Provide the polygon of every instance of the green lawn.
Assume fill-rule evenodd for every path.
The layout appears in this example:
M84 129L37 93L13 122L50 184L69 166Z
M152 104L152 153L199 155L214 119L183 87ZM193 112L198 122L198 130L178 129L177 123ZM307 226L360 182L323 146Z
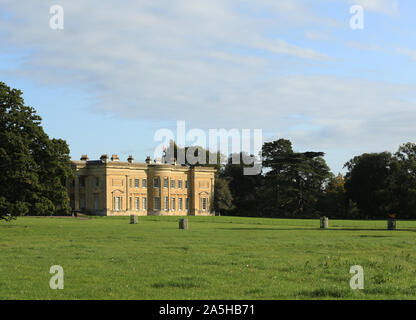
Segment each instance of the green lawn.
M27 217L10 222L0 222L0 299L416 299L416 221L398 221L398 231L386 231L386 221L361 221L329 220L329 230L319 230L319 220L298 220L222 217L189 217L190 230L178 230L178 217L139 217L139 224L129 225L129 217L100 217L83 220L71 218ZM61 265L64 269L65 288L61 290L49 289L49 270L52 265ZM349 272L351 265L361 265L365 271L364 290L351 290L349 284L351 276Z

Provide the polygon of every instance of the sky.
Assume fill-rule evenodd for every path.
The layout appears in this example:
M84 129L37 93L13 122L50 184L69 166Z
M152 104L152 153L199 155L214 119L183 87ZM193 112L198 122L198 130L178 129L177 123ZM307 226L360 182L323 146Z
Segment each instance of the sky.
M291 140L295 151L323 151L328 165L335 174L343 170L344 163L355 156L367 152L396 151L399 145L406 142L416 142L416 42L416 2L412 0L270 0L243 1L237 0L174 0L98 1L64 0L58 1L0 0L0 80L9 86L22 90L25 103L35 108L43 120L42 124L49 137L66 139L73 159L78 160L83 153L96 160L103 154L117 154L124 162L130 154L141 163L161 142L154 139L155 132L164 128L176 130L177 121L186 120L186 130L201 129L208 133L208 129L262 129L264 142L283 138ZM63 29L50 28L51 13L50 7L59 4L64 12ZM350 8L355 5L363 7L363 29L351 29L350 21L356 12L351 13Z

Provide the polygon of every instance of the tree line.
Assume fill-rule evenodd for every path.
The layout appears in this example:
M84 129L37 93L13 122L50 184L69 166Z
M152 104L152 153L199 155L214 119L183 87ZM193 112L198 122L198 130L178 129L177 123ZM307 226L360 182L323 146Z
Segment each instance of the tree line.
M214 203L216 210L223 215L272 217L315 218L321 216L327 216L333 218L358 219L383 219L390 216L405 219L416 219L416 144L408 142L400 146L396 152L365 153L355 157L345 163L346 174L333 175L325 161L323 152L294 152L291 141L284 139L264 143L262 149L263 172L256 176L243 176L244 164L232 164L231 155L226 163L217 173Z

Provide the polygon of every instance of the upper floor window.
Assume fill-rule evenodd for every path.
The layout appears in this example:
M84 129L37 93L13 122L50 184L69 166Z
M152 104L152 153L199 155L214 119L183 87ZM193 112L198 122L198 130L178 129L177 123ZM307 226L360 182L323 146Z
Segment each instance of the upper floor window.
M154 178L154 187L156 188L160 187L160 182L159 178Z
M134 185L135 183L135 188L139 188L140 180L141 179L135 179L134 182L135 180Z
M182 180L178 180L178 189L182 189L183 185L182 187Z
M175 188L175 180L171 180L171 188Z
M185 180L185 188L188 188L188 180Z
M168 178L164 178L164 188L168 188Z
M142 187L145 188L147 187L147 181L148 180L144 179L142 181Z
M99 177L95 177L95 187L99 187Z

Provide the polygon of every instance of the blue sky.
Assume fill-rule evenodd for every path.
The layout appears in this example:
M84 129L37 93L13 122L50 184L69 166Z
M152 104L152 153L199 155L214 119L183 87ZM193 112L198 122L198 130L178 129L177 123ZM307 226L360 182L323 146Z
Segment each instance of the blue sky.
M76 0L48 1L18 1L0 0L0 80L23 91L26 104L36 107L48 135L65 139L69 144L74 160L87 153L92 160L103 154L118 154L124 161L130 153L140 162L160 144L153 138L157 129L176 128L176 121L185 119L187 128L262 129L265 141L289 137L297 151L325 151L327 163L336 174L351 157L366 152L395 151L400 143L415 141L416 99L416 2L409 0L286 0L262 0L254 1L216 0L124 1L122 5L115 1ZM64 30L52 30L49 26L49 8L56 3L64 8ZM361 5L364 10L364 30L352 30L349 25L351 5Z

